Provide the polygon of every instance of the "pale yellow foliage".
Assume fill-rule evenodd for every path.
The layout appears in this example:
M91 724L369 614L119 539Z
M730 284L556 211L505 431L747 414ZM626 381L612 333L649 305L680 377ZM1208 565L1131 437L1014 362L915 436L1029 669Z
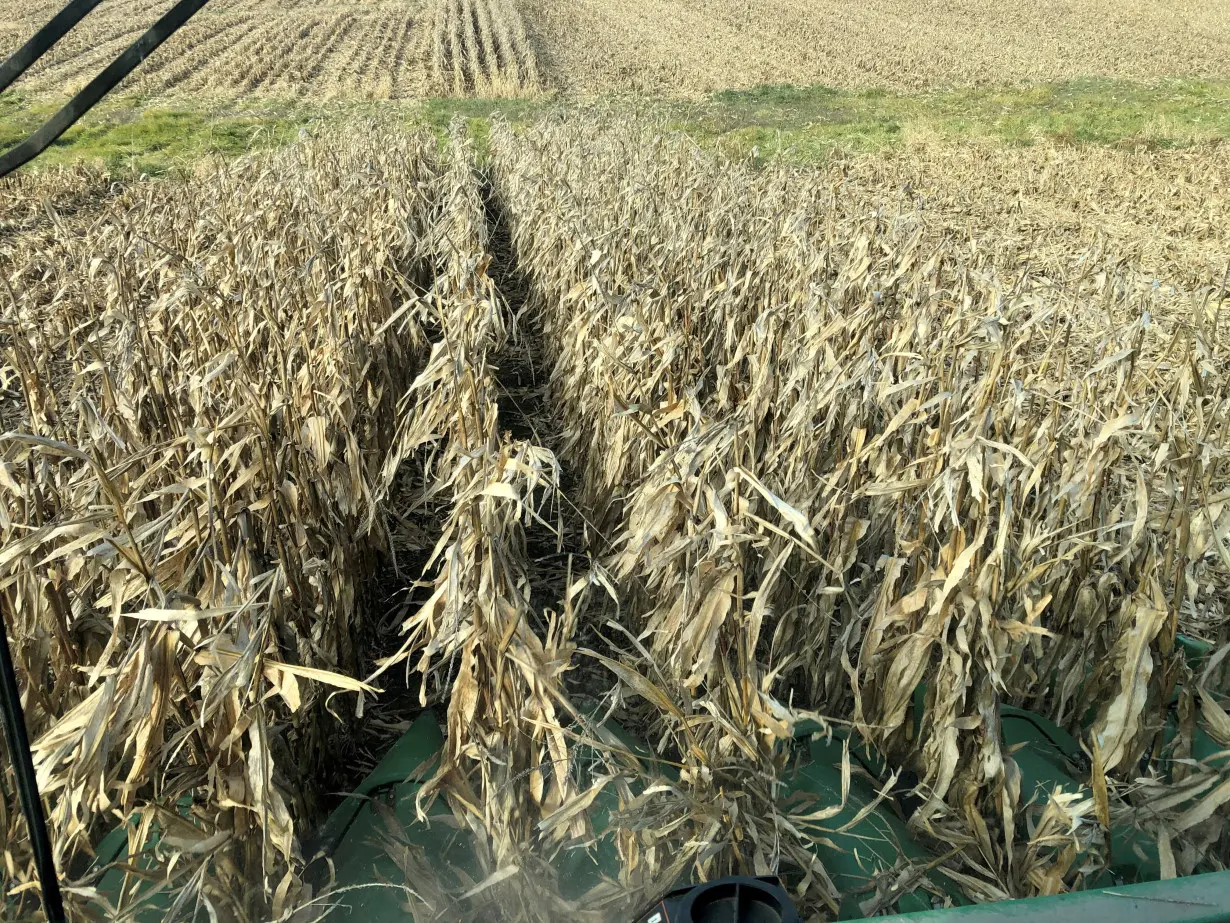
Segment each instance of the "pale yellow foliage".
M783 801L799 724L842 730L911 784L913 831L953 881L979 901L1082 888L1111 862L1102 826L1134 824L1156 837L1167 874L1227 861L1222 816L1230 787L1225 763L1189 761L1195 728L1229 741L1225 673L1230 578L1230 468L1225 153L909 148L888 158L837 156L821 168L729 162L654 124L618 122L588 111L516 133L497 122L486 176L459 122L442 153L434 137L363 127L179 178L118 183L92 167L21 176L0 185L0 584L62 867L123 822L139 847L154 823L175 831L157 868L234 920L275 919L306 899L304 836L321 815L319 769L367 722L387 681L410 672L417 705L441 708L448 739L421 800L440 794L474 839L480 875L451 894L405 853L421 902L454 916L546 922L569 912L556 892L557 859L593 836L590 807L614 796L610 830L624 864L619 886L591 896L593 911L661 889L678 877L797 868L805 907L830 916L845 899L826 870L824 835L843 804ZM1004 743L1004 705L1049 716L1089 749L1073 790L1023 791L1017 753ZM510 432L505 368L518 350L534 351L545 388L531 438ZM14 803L3 803L5 880L30 881L30 856ZM604 709L630 725L672 766L636 761L597 718ZM564 538L563 509L582 526L562 580L534 544ZM1206 639L1217 653L1195 670L1178 649L1180 632ZM896 875L917 883L919 868L880 875L866 906L888 906ZM406 606L388 614L373 597L377 581L395 580ZM1160 737L1174 695L1175 740Z

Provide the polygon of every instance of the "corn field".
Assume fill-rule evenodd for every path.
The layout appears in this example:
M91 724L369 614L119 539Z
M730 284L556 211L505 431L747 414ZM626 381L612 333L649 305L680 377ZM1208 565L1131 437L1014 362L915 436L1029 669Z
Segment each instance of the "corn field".
M964 0L958 8L946 0L882 0L873 5L852 0L829 0L822 5L802 0L705 0L688 4L650 0L523 0L524 14L543 37L556 85L586 93L615 90L670 95L701 95L732 88L753 88L768 84L822 85L846 88L885 88L908 91L1106 77L1152 81L1178 77L1224 79L1230 72L1226 42L1230 5L1224 0L1188 5L1160 5L1141 0L1078 0L1063 4L1010 5L986 0Z
M311 2L290 4L269 0L214 0L126 83L127 89L152 96L239 98L266 97L314 100L417 99L432 95L505 97L533 95L546 87L535 46L518 0L382 0L358 3ZM31 93L65 93L78 91L165 12L169 4L145 1L107 0L30 71L18 86ZM58 10L36 3L0 17L0 58L15 49Z
M393 314L435 274L429 236L436 223L431 139L412 137L361 137L345 145L314 144L177 183L138 184L115 192L103 212L69 220L47 205L43 224L17 239L6 259L6 278L18 300L6 314L4 382L4 440L3 596L29 693L26 709L63 868L96 837L100 825L135 817L134 844L143 843L151 822L183 826L183 848L214 870L188 886L232 916L255 918L269 896L275 914L295 898L296 816L310 816L313 785L301 776L328 753L339 715L357 708L355 695L330 706L330 694L364 692L357 650L365 585L389 547L379 474L396 425L398 403L425 356L410 324L394 329ZM185 794L194 807L186 823L171 810ZM18 180L27 195L39 197L41 180ZM8 851L10 876L22 870L21 858ZM268 896L245 886L268 880Z
M546 87L584 95L629 91L688 97L767 84L821 84L847 89L884 88L905 91L1105 78L1154 81L1177 77L1223 81L1230 76L1230 0L1165 5L1142 0L1074 0L1061 4L1008 5L990 0L964 0L958 11L949 0L885 0L872 6L857 0L830 0L821 6L802 0L706 0L687 4L652 0L213 0L125 85L135 93L170 98L416 99L431 95L523 96ZM17 85L30 94L64 95L80 89L172 5L168 0L106 0ZM42 0L21 0L0 9L0 57L16 49L63 6ZM1167 127L1165 114L1143 132Z
M443 95L471 95L485 97L529 95L541 89L537 59L522 19L514 0L437 0L433 11L431 67L435 88Z
M375 126L167 179L122 183L83 167L0 183L0 356L0 588L61 874L81 919L104 916L89 855L103 833L122 825L134 851L161 829L154 870L184 918L311 920L329 894L302 874L340 763L365 769L416 710L440 711L446 750L420 801L443 800L477 844L484 875L461 895L414 877L415 906L441 919L615 919L685 876L782 873L810 920L832 919L847 899L826 867L824 844L842 804L784 801L795 734L841 735L845 778L863 771L848 755L855 742L877 755L912 806L907 822L942 874L977 902L1078 890L1113 863L1108 828L1131 826L1157 842L1165 876L1226 866L1230 764L1191 756L1197 728L1230 750L1226 669L1230 552L1225 153L909 152L890 159L839 157L820 169L729 162L654 124L594 117L553 119L519 134L499 121L481 159L459 123L447 142ZM1088 756L1079 790L1024 791L999 710L1012 705L1045 715L1082 742ZM561 895L555 869L568 850L598 838L591 806L612 793L619 802L601 839L617 848L622 874L578 903ZM25 826L6 780L0 818L4 891L22 915L38 914ZM861 900L870 913L927 884L916 867L879 870ZM1114 185L1100 223L1073 218L1071 192ZM646 741L659 760L636 760L605 727L608 715ZM130 912L138 875L129 884L112 916ZM1185 658L1192 638L1212 654Z

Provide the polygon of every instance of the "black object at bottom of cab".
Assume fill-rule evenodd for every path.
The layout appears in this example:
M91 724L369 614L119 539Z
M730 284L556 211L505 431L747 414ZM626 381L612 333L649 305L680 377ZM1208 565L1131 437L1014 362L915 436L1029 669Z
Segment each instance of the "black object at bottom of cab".
M701 884L673 890L637 918L637 923L802 923L790 898L773 877L732 876Z

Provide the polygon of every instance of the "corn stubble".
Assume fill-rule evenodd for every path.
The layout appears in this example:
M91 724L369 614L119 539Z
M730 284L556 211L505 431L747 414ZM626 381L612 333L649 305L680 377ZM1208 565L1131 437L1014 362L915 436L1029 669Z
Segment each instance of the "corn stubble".
M1177 78L1225 79L1230 73L1227 45L1230 5L1224 0L1211 0L1196 7L1161 6L1144 0L1073 0L1061 6L1004 4L989 0L965 0L958 16L948 0L882 0L874 5L852 0L830 0L822 5L806 0L701 0L689 4L660 0L520 0L525 15L542 37L555 85L585 94L628 92L700 97L725 89L817 84L848 89L945 90L957 86L996 86L1105 77L1152 81ZM1206 36L1207 42L1192 43L1192 35Z
M884 0L873 7L859 0L831 0L820 7L809 0L705 0L686 4L657 0L213 0L124 84L140 96L337 99L415 99L438 94L524 95L542 84L588 96L630 92L700 97L722 90L787 85L914 91L1105 78L1153 81L1179 79L1225 81L1230 74L1230 1L1162 5L1146 0L1072 0L1062 5L1009 5L993 0L966 0L958 17L949 0ZM106 0L22 78L23 92L61 97L81 89L169 7L158 0ZM0 57L14 51L60 9L55 3L15 2L0 8ZM1140 131L1174 135L1164 114ZM1066 93L1060 88L1054 103L1064 105Z
M230 0L208 5L123 85L145 96L200 96L239 99L294 96L312 100L421 99L426 96L524 97L540 93L546 85L530 23L523 12L523 0L376 0L339 4L323 0L286 3L279 0ZM19 85L27 92L56 95L77 92L165 11L154 1L107 0L25 75ZM55 9L31 6L0 14L0 57L13 52L55 13Z
M532 96L542 89L538 59L516 0L434 0L431 13L431 38L430 67L433 91L442 95L497 97Z
M1195 250L1165 292L1150 283L1165 254L1117 255L1099 235L1036 247L994 208L961 215L959 191L928 209L885 189L924 170L927 156L890 168L859 158L812 170L726 163L651 125L613 126L599 119L493 132L487 180L460 125L441 153L430 139L373 129L346 142L316 141L172 182L136 183L70 215L30 202L90 201L101 177L58 173L0 189L12 305L3 316L0 577L62 867L126 819L136 846L155 822L175 831L158 856L187 910L208 901L222 919L286 918L309 899L301 843L320 810L320 781L303 768L336 755L339 715L353 723L399 670L415 672L419 705L444 708L448 734L442 761L420 802L442 795L478 844L479 874L458 893L394 836L387 845L428 916L547 921L576 911L558 893L554 862L594 836L586 812L601 791L619 795L611 830L624 870L582 904L597 921L685 875L785 871L808 911L828 918L843 898L808 844L824 839L842 805L783 802L795 726L847 727L916 781L912 827L951 879L978 901L1078 888L1109 862L1103 824L1134 824L1156 836L1174 874L1225 864L1226 770L1191 761L1164 784L1161 771L1187 754L1197 725L1230 747L1217 664L1194 676L1175 646L1179 630L1225 645L1230 494L1227 490L1223 291ZM1027 793L998 723L1002 703L1050 715L1089 747L1091 784L1080 792ZM506 431L500 365L529 337L544 357L556 430L518 439ZM382 618L371 587L407 559L408 533L429 536L420 592L378 664L361 643ZM545 579L527 536L559 528L558 509L578 510L589 545L553 606L533 603ZM520 306L499 290L483 183L488 181L530 295ZM595 716L605 709L636 729L678 773L676 780L632 759ZM5 794L5 885L32 879L23 823ZM858 899L872 912L920 870L901 866ZM1175 689L1181 733L1164 748L1159 734ZM596 688L576 680L595 662L606 672Z

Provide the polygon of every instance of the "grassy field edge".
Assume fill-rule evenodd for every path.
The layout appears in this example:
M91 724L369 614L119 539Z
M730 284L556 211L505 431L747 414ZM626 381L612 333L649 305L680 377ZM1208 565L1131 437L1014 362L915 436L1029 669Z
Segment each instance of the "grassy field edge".
M1145 83L1119 80L1091 79L910 94L878 90L839 90L824 86L763 86L749 90L721 92L701 101L617 97L580 101L546 95L527 99L446 98L417 101L318 103L296 99L260 98L226 102L206 99L147 99L131 95L114 98L69 131L39 162L43 166L80 160L102 160L113 168L156 174L211 154L230 156L287 142L303 128L365 114L432 126L442 135L455 116L469 118L481 146L493 115L500 111L516 124L536 121L552 112L578 104L655 114L704 145L718 147L735 156L768 157L782 155L801 161L823 160L835 150L878 151L922 141L982 140L1011 145L1050 143L1156 149L1217 142L1230 138L1230 81L1178 80ZM0 150L15 143L52 115L61 101L8 95L0 98Z

